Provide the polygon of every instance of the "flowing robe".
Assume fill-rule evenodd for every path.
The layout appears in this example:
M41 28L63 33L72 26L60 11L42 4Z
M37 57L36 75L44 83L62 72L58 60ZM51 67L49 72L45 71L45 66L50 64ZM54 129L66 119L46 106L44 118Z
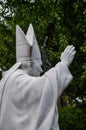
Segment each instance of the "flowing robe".
M66 87L68 86L72 79L72 76L67 66L60 62L57 65L45 73L43 76L39 77L33 77L29 75L26 74L23 70L19 69L19 67L21 63L18 63L16 64L9 70L1 81L0 86L0 130L59 130L58 123L58 117L57 102L58 98Z

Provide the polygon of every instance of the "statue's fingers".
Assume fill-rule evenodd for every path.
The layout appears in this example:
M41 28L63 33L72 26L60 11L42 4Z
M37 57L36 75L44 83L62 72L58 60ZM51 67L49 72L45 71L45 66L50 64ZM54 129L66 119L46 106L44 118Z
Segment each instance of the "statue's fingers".
M68 55L71 57L74 57L76 52L77 51L74 51Z
M74 46L70 48L68 52L70 53L68 54L72 54L75 50L75 47Z
M75 54L75 47L73 46L71 46L67 52L67 55L70 56L74 54Z
M76 51L74 50L72 53L72 55L75 55Z
M73 45L68 45L70 46L67 46L64 52L68 54L73 47Z
M69 45L65 48L64 52L67 52L68 48L69 50L70 45Z
M74 51L75 47L72 45L71 45L68 50L68 53L70 53Z

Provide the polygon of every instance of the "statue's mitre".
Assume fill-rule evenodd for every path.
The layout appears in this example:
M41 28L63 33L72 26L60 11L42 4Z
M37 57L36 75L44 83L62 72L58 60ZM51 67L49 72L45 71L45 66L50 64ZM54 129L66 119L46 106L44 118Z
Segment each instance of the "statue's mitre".
M30 23L26 36L18 25L16 27L16 56L17 62L24 61L30 61L36 59L41 59L41 56L39 48L37 42L34 31L32 24L31 25Z
M31 46L29 42L27 40L25 35L19 26L17 24L16 29L16 56L17 62L24 61L32 60L30 59L31 55Z

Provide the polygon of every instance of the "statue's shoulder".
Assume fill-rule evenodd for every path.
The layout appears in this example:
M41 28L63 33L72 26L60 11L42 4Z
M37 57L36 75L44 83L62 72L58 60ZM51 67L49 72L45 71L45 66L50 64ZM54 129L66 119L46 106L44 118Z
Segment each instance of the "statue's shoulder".
M7 70L5 76L1 79L3 80L7 80L11 74L17 70L20 66L22 63L21 62L17 62L19 63L15 63L8 71Z
M13 73L19 68L22 63L21 62L17 62L19 63L14 64L6 73L4 77L1 79L0 84L0 90L2 88L3 89L5 85L6 82Z
M19 63L14 64L6 73L4 77L1 79L0 83L0 87L4 86L5 83L12 74L14 72L19 68L22 63L21 62L17 62Z

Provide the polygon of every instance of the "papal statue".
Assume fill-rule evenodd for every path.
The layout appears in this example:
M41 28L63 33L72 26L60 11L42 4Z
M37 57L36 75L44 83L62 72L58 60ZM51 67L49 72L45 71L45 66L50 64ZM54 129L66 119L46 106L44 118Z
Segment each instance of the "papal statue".
M0 83L0 130L59 130L58 121L58 113L57 102L59 97L67 86L68 86L73 78L73 77L68 68L72 61L76 52L74 46L72 45L67 46L63 52L62 53L60 58L60 62L55 65L56 66L52 68L41 76L39 75L43 72L41 67L42 63L40 51L37 42L36 38L32 24L30 24L27 32L26 36L18 25L16 27L16 62L6 73L3 77Z

